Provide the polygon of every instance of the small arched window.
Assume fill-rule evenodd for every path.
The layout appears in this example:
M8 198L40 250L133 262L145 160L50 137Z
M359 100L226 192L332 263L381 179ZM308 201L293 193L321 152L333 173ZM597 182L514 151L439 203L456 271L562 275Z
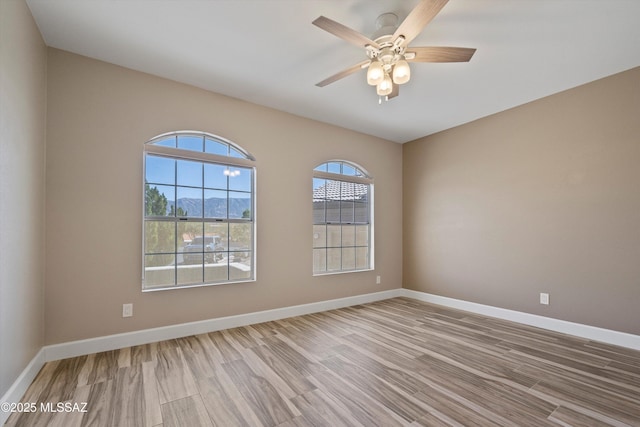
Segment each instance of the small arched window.
M144 169L143 290L155 290L255 280L255 221L255 176L252 156L234 143L223 138L203 132L181 131L156 136L144 145Z
M335 160L321 164L313 170L313 274L317 275L342 272L369 270L373 268L373 220L373 180L362 167L344 160Z

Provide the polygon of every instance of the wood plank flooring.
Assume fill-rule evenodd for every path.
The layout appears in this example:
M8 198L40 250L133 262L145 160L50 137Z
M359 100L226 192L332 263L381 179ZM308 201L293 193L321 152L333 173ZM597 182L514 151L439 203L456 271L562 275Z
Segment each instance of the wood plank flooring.
M46 412L12 414L6 426L246 426L330 426L640 426L640 352L407 299L397 298L380 302L67 359L46 363L24 396L23 402L48 403L86 403L87 412Z

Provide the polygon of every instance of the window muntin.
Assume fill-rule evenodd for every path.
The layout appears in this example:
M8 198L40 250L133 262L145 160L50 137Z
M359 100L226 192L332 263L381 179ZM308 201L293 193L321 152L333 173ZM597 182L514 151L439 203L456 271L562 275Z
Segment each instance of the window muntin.
M343 161L332 161L321 164L314 169L313 186L313 274L317 275L353 271L368 270L373 268L372 236L372 199L373 181L363 169L349 162Z
M253 157L229 141L209 134L197 132L175 132L157 137L145 144L143 256L143 291L255 280L255 195Z

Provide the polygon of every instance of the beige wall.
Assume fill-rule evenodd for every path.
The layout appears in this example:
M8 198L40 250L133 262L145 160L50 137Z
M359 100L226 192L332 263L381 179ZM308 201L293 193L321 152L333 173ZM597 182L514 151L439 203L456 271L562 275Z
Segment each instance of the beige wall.
M640 335L640 139L640 67L403 145L404 189L404 287L411 289ZM540 292L550 292L551 304L543 307L538 301Z
M24 0L0 0L0 397L4 394L43 345L44 241L44 189L46 66L46 48Z
M401 185L402 147L397 144L295 116L54 49L49 49L48 65L46 305L46 344L51 344L99 336L356 295L401 287L402 268L402 196ZM200 130L223 136L241 145L257 158L257 281L252 283L141 293L142 144L150 138L172 130ZM312 277L311 186L313 166L333 158L352 160L367 169L375 178L376 271ZM134 303L134 318L121 318L122 303ZM375 275L382 275L382 285L375 285Z

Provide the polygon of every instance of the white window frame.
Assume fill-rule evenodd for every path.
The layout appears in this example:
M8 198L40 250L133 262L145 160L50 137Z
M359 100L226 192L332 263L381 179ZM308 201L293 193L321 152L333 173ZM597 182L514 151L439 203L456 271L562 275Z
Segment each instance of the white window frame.
M195 131L177 131L159 135L151 139L144 144L143 164L142 195L142 288L143 292L208 286L256 281L256 177L255 158L240 146L225 138L205 132ZM250 277L237 279L222 280L207 282L203 274L203 282L178 284L178 254L182 254L178 248L177 227L174 236L176 241L174 253L166 253L174 256L174 285L158 286L147 285L145 280L147 269L145 259L147 254L145 248L145 230L147 221L164 221L177 224L184 222L202 223L204 228L204 223L225 223L229 224L238 223L251 224L250 247ZM228 212L226 218L204 218L204 212L202 218L159 216L146 216L146 161L148 155L178 160L187 160L221 166L246 168L251 170L251 197L250 218L246 219L229 218ZM172 137L178 138L182 136L193 137L203 137L203 151L206 139L221 144L226 144L229 148L228 155L222 155L164 146L154 144ZM226 252L228 256L232 252L228 246ZM178 209L177 200L175 209L177 214ZM207 266L203 263L203 270Z
M339 221L328 221L326 207L323 221L316 221L315 208L312 208L313 214L313 259L312 268L313 276L318 276L349 273L373 270L375 262L374 237L374 180L364 168L353 162L340 159L334 159L322 163L313 169L313 182L312 190L315 194L315 183L316 179L345 183L367 185L367 195L368 221L357 221L354 213L354 221L342 221L342 212ZM365 246L356 244L350 245L344 245L342 230L339 246L329 245L328 226L342 226L368 225L367 242L367 265L358 267L357 257L353 268L344 268L344 250L353 247L354 251ZM329 269L329 259L328 250L339 248L341 252L340 259L340 268ZM321 256L323 248L325 252L325 260L324 269L316 270L317 256ZM331 165L335 166L339 164L340 173L319 170L317 169ZM319 233L316 232L318 226L326 228L325 237L321 237L318 244ZM343 173L345 166L356 170L355 175ZM312 194L312 204L316 202L316 195ZM330 200L329 196L325 196L325 201ZM339 199L332 199L343 201L342 195ZM322 238L326 239L323 247Z

